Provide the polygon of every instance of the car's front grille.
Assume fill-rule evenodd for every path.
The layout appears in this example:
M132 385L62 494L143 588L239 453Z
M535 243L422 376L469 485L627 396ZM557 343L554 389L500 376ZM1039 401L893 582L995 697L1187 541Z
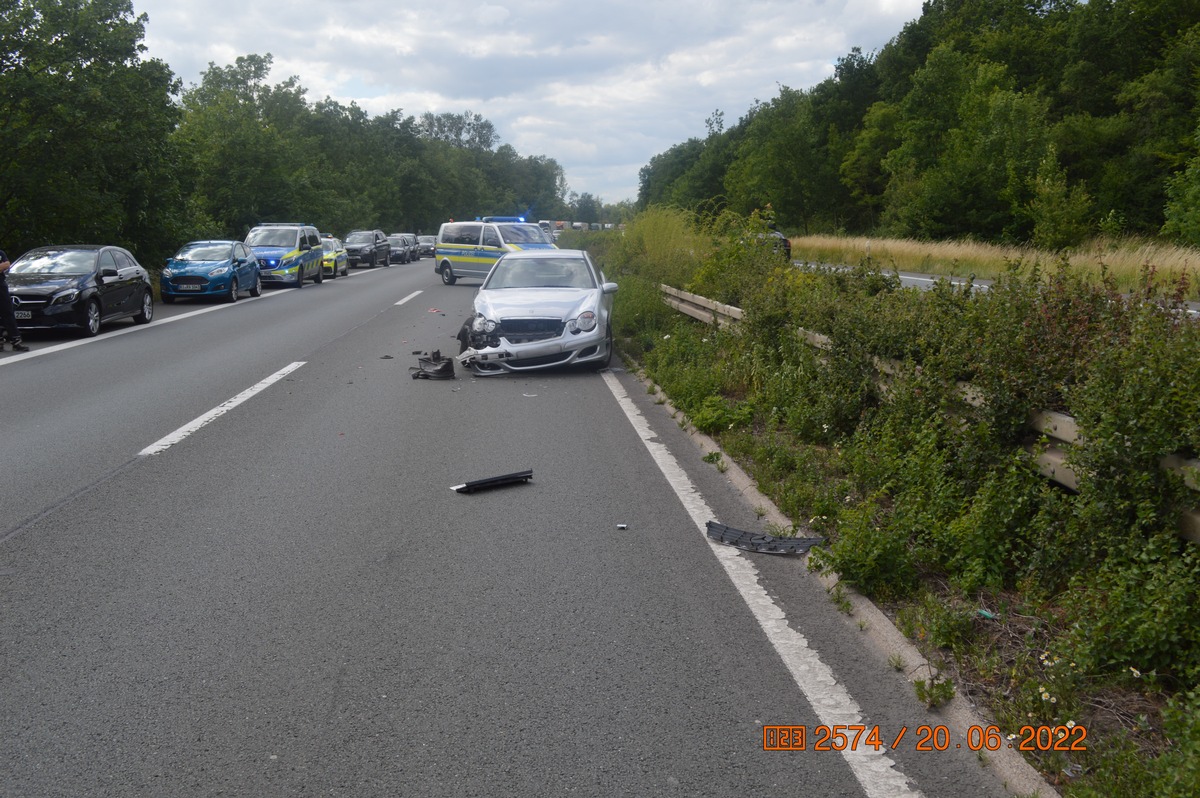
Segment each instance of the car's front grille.
M504 361L515 368L545 366L565 362L570 359L572 353L567 352L543 356L519 359L513 359Z
M44 297L34 297L14 296L13 298L19 300L13 303L14 309L23 309L27 310L44 308L48 303L48 299Z
M560 337L563 333L565 323L559 319L501 319L498 333L513 344L542 341Z

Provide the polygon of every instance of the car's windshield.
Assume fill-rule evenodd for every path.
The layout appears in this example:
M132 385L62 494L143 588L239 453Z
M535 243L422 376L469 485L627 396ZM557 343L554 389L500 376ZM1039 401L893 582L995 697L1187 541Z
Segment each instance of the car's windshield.
M251 230L245 242L248 246L269 247L296 247L297 231L293 228L256 228Z
M419 236L418 239L419 243L426 244L432 244L436 242L436 237L432 236Z
M25 254L10 267L10 272L16 274L34 274L38 273L72 275L88 274L94 272L97 250L53 250Z
M402 236L389 236L388 239L389 243L393 245L403 245L407 243Z
M372 243L374 239L373 233L368 232L351 232L346 239L346 243Z
M511 224L498 226L502 239L506 243L516 244L529 243L546 243L546 239L540 227L533 225L516 225Z
M230 258L232 245L225 242L198 242L185 245L174 256L175 261L222 261Z
M336 252L340 247L340 242L335 239L322 239L322 245L324 252Z
M482 289L547 288L593 289L597 286L586 261L582 258L564 257L560 258L502 258L495 266Z

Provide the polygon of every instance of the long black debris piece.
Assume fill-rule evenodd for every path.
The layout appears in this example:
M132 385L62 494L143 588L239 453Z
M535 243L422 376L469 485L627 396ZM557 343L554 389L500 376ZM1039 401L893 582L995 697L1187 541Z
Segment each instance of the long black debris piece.
M823 537L808 538L778 537L736 529L714 521L706 522L708 536L714 540L747 551L772 554L800 554L805 553L814 546L824 542Z
M533 474L532 469L473 481L451 487L452 490L462 493L472 493L476 491L522 482L526 482L532 479Z

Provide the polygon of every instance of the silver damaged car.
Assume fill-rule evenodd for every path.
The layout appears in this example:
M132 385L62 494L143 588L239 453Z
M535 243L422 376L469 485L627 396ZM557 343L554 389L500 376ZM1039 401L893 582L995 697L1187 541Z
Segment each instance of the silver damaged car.
M584 250L537 249L509 252L496 261L474 298L474 313L461 327L459 362L478 374L496 374L575 364L588 364L601 369L609 363L613 346L611 319L613 297L618 285L607 281Z

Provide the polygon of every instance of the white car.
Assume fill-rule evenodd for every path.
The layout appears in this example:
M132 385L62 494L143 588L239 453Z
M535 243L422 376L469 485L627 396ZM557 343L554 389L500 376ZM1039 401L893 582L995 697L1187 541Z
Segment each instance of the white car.
M618 285L605 279L584 250L537 249L507 253L497 260L474 298L474 315L467 319L459 333L460 347L459 362L479 374L496 374L575 364L589 364L601 369L609 363L613 346L611 319L612 301Z

